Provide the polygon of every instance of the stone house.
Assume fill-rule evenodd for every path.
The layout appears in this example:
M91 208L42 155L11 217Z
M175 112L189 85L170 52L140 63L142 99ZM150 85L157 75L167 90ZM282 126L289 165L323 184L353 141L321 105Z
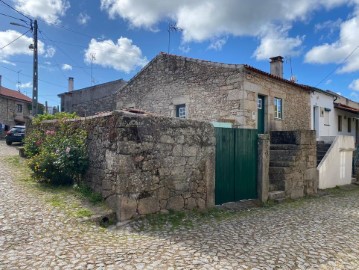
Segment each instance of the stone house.
M26 118L30 116L30 111L32 100L30 98L18 91L9 89L2 86L0 86L0 124L1 126L5 125L5 131L15 125L24 125Z
M210 121L216 126L222 126L246 128L258 128L260 133L267 133L273 130L310 130L310 92L309 87L301 85L283 78L283 57L277 57L271 58L270 73L265 72L247 65L218 63L161 53L151 61L117 93L117 109L134 108L166 116Z
M93 115L97 113L107 111L111 111L115 110L116 104L114 97L116 92L120 90L126 83L125 81L121 79L109 82L88 87L76 90L74 90L74 78L70 77L68 81L68 92L65 92L58 95L61 99L61 112L67 112L71 113L76 112L80 116L86 116Z

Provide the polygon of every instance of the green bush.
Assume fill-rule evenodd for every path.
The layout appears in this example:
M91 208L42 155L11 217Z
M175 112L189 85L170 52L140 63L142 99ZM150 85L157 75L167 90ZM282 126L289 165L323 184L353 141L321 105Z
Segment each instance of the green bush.
M30 158L28 163L33 173L33 177L38 180L48 182L52 184L59 185L72 184L76 181L79 182L81 177L85 172L88 166L88 161L86 145L86 141L87 135L86 131L80 128L73 128L70 124L60 120L56 130L44 130L35 128L32 132L26 136L25 143L25 154Z

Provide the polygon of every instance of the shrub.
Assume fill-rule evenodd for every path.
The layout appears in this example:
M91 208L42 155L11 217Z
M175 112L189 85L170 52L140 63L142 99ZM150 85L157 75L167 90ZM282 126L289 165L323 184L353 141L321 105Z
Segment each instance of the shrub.
M25 153L30 158L28 163L33 173L33 177L38 180L48 182L57 185L72 184L74 181L79 182L81 177L85 172L88 166L88 161L86 145L86 139L87 135L86 131L80 128L73 128L70 124L59 120L57 130L49 130L35 129L25 138Z

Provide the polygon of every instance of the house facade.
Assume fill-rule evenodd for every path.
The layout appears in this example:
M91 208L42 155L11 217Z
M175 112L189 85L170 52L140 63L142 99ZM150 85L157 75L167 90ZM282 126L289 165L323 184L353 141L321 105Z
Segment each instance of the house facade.
M26 118L30 116L30 111L32 100L28 97L18 91L13 90L0 86L0 126L5 127L5 131L15 125L24 125Z
M67 112L71 113L76 112L80 116L86 116L93 115L97 113L107 111L111 111L115 110L116 105L115 98L115 93L127 83L122 79L88 87L77 90L74 90L74 78L70 77L68 83L68 92L63 93L58 95L61 99L61 112Z
M317 141L325 141L332 142L336 136L340 135L349 136L353 136L357 145L359 141L358 137L359 135L359 104L344 97L330 91L324 91L316 88L311 95L311 128L316 131L316 135Z
M266 133L273 130L310 130L310 92L308 88L283 78L283 62L281 57L275 57L271 59L271 73L267 73L247 65L224 64L183 57L164 53L160 53L117 93L117 109L134 108L170 117L176 117L209 121L216 126L228 126L253 129L257 127L260 133Z

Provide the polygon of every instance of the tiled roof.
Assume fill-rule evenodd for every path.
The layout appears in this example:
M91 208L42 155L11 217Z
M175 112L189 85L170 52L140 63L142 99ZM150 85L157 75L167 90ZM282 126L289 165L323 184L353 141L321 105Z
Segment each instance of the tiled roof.
M246 64L244 64L244 67L247 68L247 69L263 75L269 77L283 82L309 91L312 90L311 87L288 80L271 74L258 69Z
M257 73L268 77L288 84L298 87L302 89L310 91L310 87L282 78L263 71L246 64L228 64L209 61L180 56L162 52L158 55L162 55L171 57L179 60L182 59L189 61L220 67L227 68L235 68L233 69L244 67L249 70L253 71ZM148 65L152 62L153 61L151 61Z
M359 113L359 109L354 108L340 103L334 103L334 107L338 109L339 109L350 112L358 114Z
M32 101L32 99L21 93L17 91L6 88L1 86L0 89L0 96L4 96L9 98L16 99L31 103Z

